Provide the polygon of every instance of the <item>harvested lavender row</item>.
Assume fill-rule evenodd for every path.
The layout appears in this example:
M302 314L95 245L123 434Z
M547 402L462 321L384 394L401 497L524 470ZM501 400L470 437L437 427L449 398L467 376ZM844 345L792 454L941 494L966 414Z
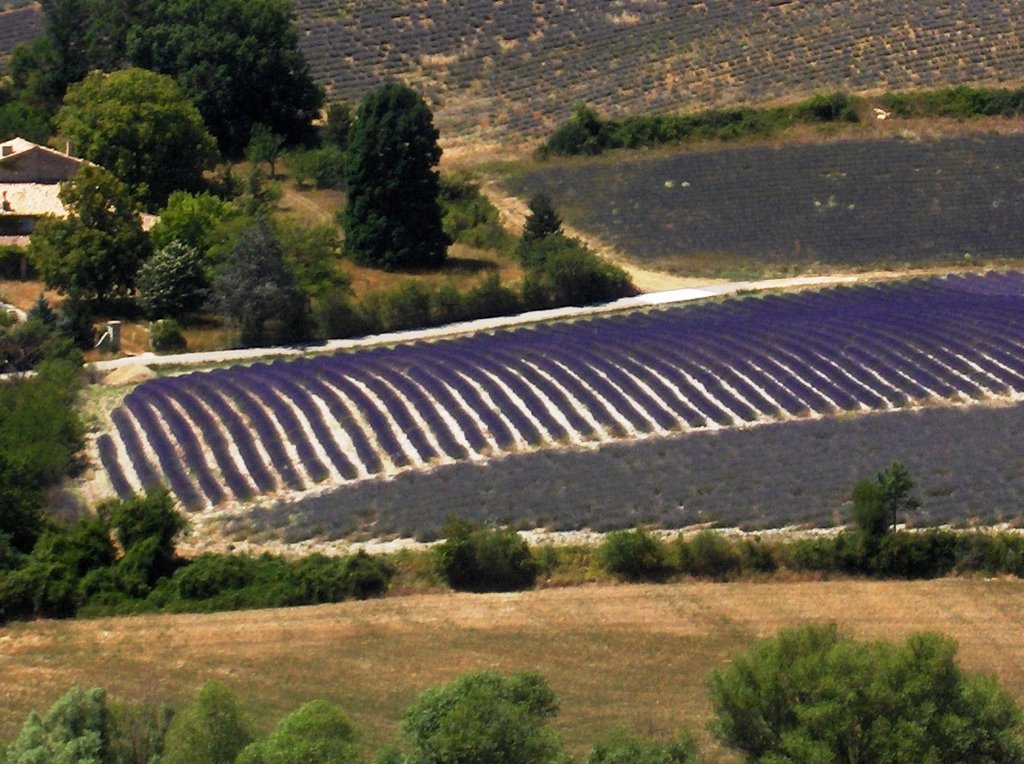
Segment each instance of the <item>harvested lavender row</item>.
M112 415L112 430L99 441L101 459L118 494L130 492L135 475L143 486L164 479L186 507L199 507L247 497L253 484L263 494L285 487L302 492L316 483L331 485L530 450L586 446L611 441L866 411L891 411L937 398L963 404L1024 393L1024 277L1017 272L900 281L671 307L295 361L231 368L144 383ZM156 454L158 469L145 455Z

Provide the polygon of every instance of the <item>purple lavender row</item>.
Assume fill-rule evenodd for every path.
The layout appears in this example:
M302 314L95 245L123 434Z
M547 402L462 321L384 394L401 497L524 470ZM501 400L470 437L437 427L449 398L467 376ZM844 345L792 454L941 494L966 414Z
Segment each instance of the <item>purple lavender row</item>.
M98 452L101 464L105 470L118 497L123 500L128 499L135 493L125 476L117 457L116 448L109 434L103 433L97 439Z
M170 487L187 510L194 510L202 507L203 501L187 474L180 458L157 422L153 412L138 393L145 385L141 385L125 398L125 407L133 415L145 434L159 462L162 472L167 479Z
M221 473L230 491L237 499L244 500L251 498L253 493L250 483L240 471L231 454L229 445L221 429L200 402L199 397L192 392L189 385L180 378L163 378L164 383L160 389L165 395L184 409L194 421L214 458Z
M189 471L198 481L201 490L212 505L220 504L227 497L222 487L208 466L201 446L191 426L163 394L166 385L159 384L164 380L156 380L153 384L141 386L131 393L126 400L136 397L158 414L169 427L172 435L182 452Z
M129 458L143 488L153 487L161 483L161 477L146 456L143 445L134 427L131 426L126 409L122 406L115 409L111 412L111 419L120 438L124 445Z

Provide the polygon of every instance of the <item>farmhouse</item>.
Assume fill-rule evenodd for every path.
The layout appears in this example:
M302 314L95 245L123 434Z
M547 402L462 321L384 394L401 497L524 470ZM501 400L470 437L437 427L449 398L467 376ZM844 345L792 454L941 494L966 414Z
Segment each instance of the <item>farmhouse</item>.
M70 145L65 153L19 138L14 138L0 144L0 244L25 244L40 217L51 214L63 217L66 211L58 196L59 185L73 176L85 160L70 155Z

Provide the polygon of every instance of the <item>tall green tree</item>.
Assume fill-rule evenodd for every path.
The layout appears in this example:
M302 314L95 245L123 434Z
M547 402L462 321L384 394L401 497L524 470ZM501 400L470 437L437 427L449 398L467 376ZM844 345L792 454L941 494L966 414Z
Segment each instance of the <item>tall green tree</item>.
M360 104L350 135L345 167L345 183L348 196L343 216L345 254L356 262L386 269L407 268L434 268L443 264L451 241L443 228L439 192L439 176L434 168L440 160L441 152L430 109L420 96L402 84L387 84L370 93Z
M234 764L237 756L253 739L251 728L234 695L228 688L218 682L208 682L201 690L196 702L179 712L172 721L165 740L161 764Z
M562 232L562 221L556 210L550 197L544 193L539 193L531 197L528 203L529 212L524 225L522 240L524 246L528 246L542 239Z
M242 231L214 283L214 306L219 313L239 326L242 344L247 346L259 344L263 340L265 323L270 319L293 316L304 298L295 285L293 274L286 262L282 247L269 223L262 219Z
M141 228L140 207L125 184L108 171L86 163L70 180L62 184L59 195L67 211L66 219L49 216L40 221L30 242L29 257L47 285L76 299L102 300L127 293L133 288L137 269L150 253L149 240Z
M878 474L875 480L863 480L857 483L852 490L853 510L853 519L858 528L871 537L880 537L890 530L895 530L901 513L912 511L920 507L920 500L912 493L914 484L906 467L901 462L893 462L890 466Z
M410 764L482 764L487 761L504 764L544 764L560 760L561 745L547 723L557 713L558 703L546 680L537 673L520 673L508 676L488 671L463 676L446 685L429 689L422 693L406 711L402 729L413 750L406 761Z
M44 718L32 711L18 737L6 753L5 764L103 764L107 755L107 710L104 691L98 688L87 690L76 686L59 698Z
M776 764L807 762L846 762L864 764L907 762L1001 764L1024 763L1024 718L1010 696L988 677L966 674L955 664L956 642L936 634L913 634L903 643L858 643L839 635L834 626L812 625L782 632L732 659L728 668L711 671L708 678L709 695L717 716L713 727L724 742L740 752L746 761Z
M237 759L236 764L357 764L363 760L357 741L357 730L337 706L324 700L313 700L286 716L268 737L252 743L244 749Z
M313 80L299 47L292 3L287 0L171 0L153 5L152 21L131 31L128 53L135 65L172 76L197 106L223 154L239 158L248 144L254 124L261 124L292 143L305 142L314 136L312 121L319 116L324 94Z
M56 121L60 132L71 140L79 154L111 171L129 186L133 195L152 209L164 204L173 190L196 191L203 186L203 172L212 166L216 156L215 143L207 131L199 112L170 77L141 69L133 68L110 73L94 72L68 90Z

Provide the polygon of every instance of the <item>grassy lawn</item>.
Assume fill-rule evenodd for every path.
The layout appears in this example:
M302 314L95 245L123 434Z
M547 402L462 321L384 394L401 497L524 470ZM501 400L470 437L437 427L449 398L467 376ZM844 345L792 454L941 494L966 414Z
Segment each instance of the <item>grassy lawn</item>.
M0 695L4 698L0 737L11 740L29 709L46 707L72 683L105 686L113 700L143 699L189 702L203 682L216 678L236 690L262 730L271 727L282 714L310 698L325 697L340 703L361 728L367 751L375 751L395 738L403 709L423 688L475 669L538 670L548 677L562 704L556 727L573 751L585 752L594 739L616 725L629 725L646 734L667 735L688 724L710 743L703 726L710 714L702 677L757 638L806 621L834 620L858 639L899 639L917 630L937 630L959 639L962 666L995 674L1019 701L1024 699L1023 581L950 579L915 583L858 581L592 586L492 595L434 594L317 607L204 615L152 616L88 621L11 624L0 631ZM714 760L731 760L719 751Z

